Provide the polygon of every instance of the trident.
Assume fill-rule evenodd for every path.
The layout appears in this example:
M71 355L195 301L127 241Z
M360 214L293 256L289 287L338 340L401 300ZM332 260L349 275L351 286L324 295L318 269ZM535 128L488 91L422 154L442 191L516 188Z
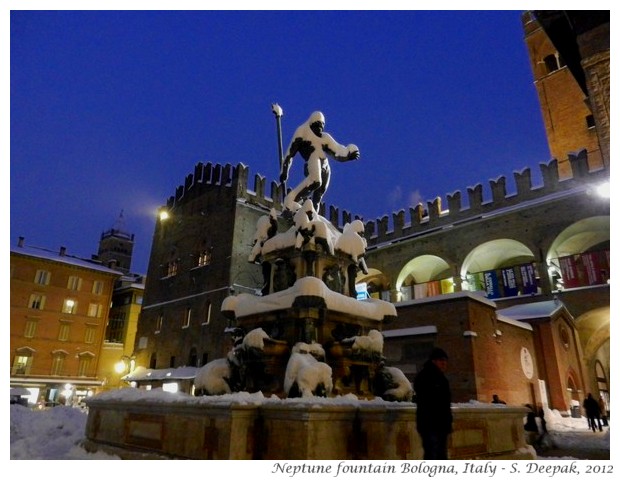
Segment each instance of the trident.
M281 107L276 103L272 103L272 111L276 119L277 129L278 142L279 154L279 158L280 172L282 172L283 162L282 132L281 129L281 118L283 115L283 111ZM283 200L286 195L286 182L282 182L282 192Z

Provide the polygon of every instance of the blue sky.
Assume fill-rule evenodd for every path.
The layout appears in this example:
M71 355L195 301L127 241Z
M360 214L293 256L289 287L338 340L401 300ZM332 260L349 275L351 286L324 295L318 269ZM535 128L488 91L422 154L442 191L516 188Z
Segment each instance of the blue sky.
M14 11L10 14L10 169L11 245L24 235L27 244L55 249L65 245L70 253L87 257L96 252L100 233L112 226L123 209L126 229L136 234L133 271L146 272L157 207L164 204L198 162L244 164L270 181L279 177L276 125L270 104L277 101L285 111L282 120L284 148L296 128L316 109L326 114L326 129L340 144L356 143L362 152L359 161L332 164L332 182L323 201L371 220L448 193L481 183L488 199L488 181L505 174L509 191L514 191L513 172L530 166L535 184L540 179L539 164L550 160L519 11ZM304 161L297 156L292 167L293 181L300 178Z

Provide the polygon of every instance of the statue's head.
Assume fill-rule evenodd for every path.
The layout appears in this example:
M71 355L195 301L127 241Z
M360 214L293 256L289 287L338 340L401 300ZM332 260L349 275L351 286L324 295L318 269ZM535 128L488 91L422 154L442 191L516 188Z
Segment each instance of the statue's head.
M309 123L311 129L316 136L321 136L324 129L325 123L325 118L321 111L317 111L312 113L308 120L308 125Z

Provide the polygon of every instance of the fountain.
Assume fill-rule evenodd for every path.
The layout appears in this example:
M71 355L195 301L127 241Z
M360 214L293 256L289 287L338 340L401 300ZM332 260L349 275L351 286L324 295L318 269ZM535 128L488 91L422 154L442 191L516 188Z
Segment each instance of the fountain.
M422 459L422 447L415 428L415 408L411 383L399 369L385 365L382 328L397 316L393 303L358 295L355 280L359 271L366 273L364 227L359 219L344 226L342 233L316 211L329 178L324 175L329 169L323 149L342 162L359 158L357 146L343 147L322 131L324 117L316 111L304 126L298 129L281 165L283 183L286 179L292 158L298 152L305 158L308 173L301 185L290 191L284 201L285 210L279 214L273 209L258 220L249 262L261 264L264 281L260 295L240 294L227 297L220 308L231 324L226 332L232 336L235 345L225 358L215 359L199 369L194 380L196 396L130 389L102 394L88 400L87 449L105 448L127 458L150 457L212 459ZM452 436L451 456L465 458L532 458L525 444L522 421L524 408L455 408L455 425L463 427ZM307 137L318 133L323 142L310 147Z

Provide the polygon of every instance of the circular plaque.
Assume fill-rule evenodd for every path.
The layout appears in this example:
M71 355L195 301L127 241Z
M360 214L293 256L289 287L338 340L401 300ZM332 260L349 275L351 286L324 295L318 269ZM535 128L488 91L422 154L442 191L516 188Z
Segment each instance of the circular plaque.
M524 375L529 379L533 378L534 370L533 359L528 349L522 346L521 353L521 364Z

